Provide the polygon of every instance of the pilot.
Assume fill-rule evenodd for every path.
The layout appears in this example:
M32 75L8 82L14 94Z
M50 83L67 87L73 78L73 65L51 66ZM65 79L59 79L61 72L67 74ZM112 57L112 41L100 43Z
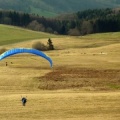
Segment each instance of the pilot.
M23 96L21 100L23 105L24 107L25 105L27 101L28 100L24 97Z

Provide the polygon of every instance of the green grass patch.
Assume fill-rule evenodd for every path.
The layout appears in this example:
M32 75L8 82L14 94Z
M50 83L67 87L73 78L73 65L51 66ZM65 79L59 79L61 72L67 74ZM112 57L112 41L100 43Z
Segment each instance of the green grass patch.
M45 38L56 37L55 35L45 33L41 32L38 32L30 30L20 28L6 25L0 25L0 45L5 45L14 43L21 42L28 40L37 39Z
M120 42L119 37L120 39L120 32L110 32L108 33L99 33L87 35L84 37L85 39L94 40L104 40L109 41L107 40L112 41L114 41L112 40L119 42Z
M113 84L109 84L108 86L113 89L120 89L120 85Z

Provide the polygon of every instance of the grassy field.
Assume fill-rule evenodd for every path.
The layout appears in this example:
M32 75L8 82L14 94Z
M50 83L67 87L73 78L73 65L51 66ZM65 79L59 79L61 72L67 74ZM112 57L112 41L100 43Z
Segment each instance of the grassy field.
M26 47L30 48L35 41L40 41L46 44L49 37L52 39L54 46L56 50L52 51L46 51L45 53L51 57L53 61L53 68L51 69L48 62L42 58L34 55L28 54L21 54L12 56L0 61L0 116L1 120L10 120L8 119L17 120L81 120L119 120L120 118L120 103L119 105L120 97L120 41L119 39L120 33L112 33L96 34L84 36L77 37L65 36L56 36L43 33L42 38L38 38L42 33L27 31L19 28L15 28L15 32L17 29L21 30L22 37L16 35L16 42L8 42L13 40L15 36L8 37L11 32L7 32L8 27L14 31L14 27L7 26L1 25L5 32L0 32L0 36L4 39L6 44L2 45L2 40L0 37L0 43L3 47L7 49L19 47ZM27 96L28 101L25 107L22 106L21 101L21 96ZM25 33L29 34L27 40ZM4 65L7 61L8 66ZM18 42L19 38L22 40Z
M55 37L55 35L43 33L44 32L35 32L30 30L24 29L23 29L16 27L4 25L1 24L0 27L0 45L12 44L15 43L29 40L38 39L44 38Z

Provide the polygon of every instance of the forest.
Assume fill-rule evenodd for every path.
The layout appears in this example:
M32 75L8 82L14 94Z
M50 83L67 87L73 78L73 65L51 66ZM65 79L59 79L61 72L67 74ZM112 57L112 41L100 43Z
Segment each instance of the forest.
M45 17L33 14L23 13L24 12L9 11L1 10L0 13L0 24L4 24L22 27L33 30L38 31L46 32L55 34L68 35L75 35L73 36L79 35L83 35L95 33L110 32L115 32L120 31L120 11L119 9L115 9L107 8L105 9L89 9L84 11L80 11L72 14L68 14L62 15L62 13L59 17L49 18L45 18Z

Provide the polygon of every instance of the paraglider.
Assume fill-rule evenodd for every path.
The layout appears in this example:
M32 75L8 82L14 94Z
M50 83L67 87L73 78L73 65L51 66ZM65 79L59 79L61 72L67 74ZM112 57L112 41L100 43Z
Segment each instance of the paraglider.
M35 49L29 48L13 48L15 49L11 49L7 51L0 55L0 60L1 60L12 55L22 53L28 53L37 55L44 58L45 59L49 61L51 68L53 64L52 65L52 61L51 58L46 55L46 54L41 51Z
M23 97L22 96L21 102L22 100L22 105L25 106L27 101L27 98Z

